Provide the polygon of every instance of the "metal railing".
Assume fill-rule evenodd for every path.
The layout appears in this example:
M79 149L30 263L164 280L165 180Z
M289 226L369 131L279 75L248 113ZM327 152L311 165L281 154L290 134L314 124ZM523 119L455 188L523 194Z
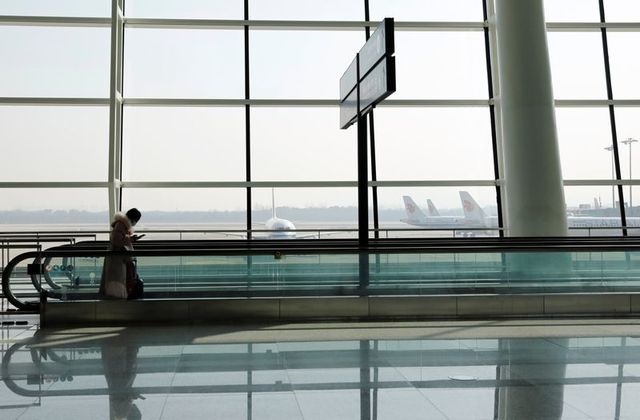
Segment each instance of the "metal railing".
M95 233L79 232L36 232L18 231L16 232L0 232L0 277L4 271L5 267L12 258L12 252L19 251L30 250L41 251L45 245L64 244L74 244L79 239L85 240L89 239L96 240L97 236ZM0 313L3 313L10 309L9 305L2 290L0 290Z

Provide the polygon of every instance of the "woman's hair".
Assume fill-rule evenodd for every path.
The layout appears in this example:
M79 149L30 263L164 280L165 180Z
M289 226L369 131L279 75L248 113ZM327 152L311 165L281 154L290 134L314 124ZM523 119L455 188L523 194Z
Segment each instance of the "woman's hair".
M126 215L131 221L135 221L136 223L140 220L141 216L141 212L136 208L130 208L126 213Z

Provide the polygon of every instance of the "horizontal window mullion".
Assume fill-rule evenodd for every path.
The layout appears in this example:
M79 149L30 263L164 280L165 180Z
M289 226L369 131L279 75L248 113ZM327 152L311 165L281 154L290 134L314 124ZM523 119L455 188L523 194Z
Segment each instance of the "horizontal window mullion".
M0 25L31 26L53 26L76 27L111 27L111 18L80 17L67 17L45 16L16 16L0 15Z
M583 32L599 32L602 28L606 28L609 31L640 31L640 22L608 22L604 23L598 22L547 22L547 31L558 32L568 31Z
M336 99L251 99L247 100L243 99L185 99L181 98L177 99L168 98L124 98L124 105L135 106L241 106L248 105L260 107L319 106L339 106L340 101ZM406 106L429 107L461 106L487 106L491 104L490 100L482 99L403 99L398 100L388 99L377 105L378 107L385 106Z
M57 105L64 106L68 105L75 106L101 106L110 104L109 98L72 98L50 97L0 97L0 105Z
M188 19L144 18L125 18L125 24L129 27L165 28L216 29L242 29L247 25L250 29L289 30L361 30L367 27L374 28L378 26L379 22L373 21L319 21L297 20L222 20ZM399 31L410 30L437 30L453 31L484 30L485 22L432 22L410 21L395 21L395 29Z
M109 186L108 182L97 181L95 182L71 181L67 182L49 181L45 181L41 182L37 181L18 181L16 182L0 182L0 189L5 188L105 188Z
M179 181L175 182L169 181L165 182L149 181L130 181L132 182L123 181L120 185L124 188L250 188L285 188L316 187L320 188L329 187L357 187L357 181L261 181L257 182L231 181L222 181L218 182L212 181Z
M130 182L124 181L120 183L123 188L249 188L295 188L306 187L315 188L338 187L347 187L352 188L358 185L357 181L255 181L251 182L237 181L223 181L219 182L211 181L180 181L176 182L140 181L136 181ZM401 181L369 181L368 186L386 187L421 186L450 187L451 186L494 186L502 182L498 180L405 180Z
M560 107L605 107L610 105L624 107L635 107L640 106L640 100L618 99L609 100L605 99L596 99L592 100L588 99L583 100L579 99L575 100L571 99L565 99L561 100L555 100L555 106Z
M502 184L500 180L412 180L390 181L381 181L379 180L374 182L369 182L369 186L384 187L461 187L484 186L491 186L491 187Z
M632 185L640 185L640 179L636 180L599 180L585 180L565 179L562 183L566 186L612 186L625 185L623 186Z
M339 106L340 101L336 99L215 99L164 98L124 98L122 104L130 106L241 106L248 105L260 107L319 106L323 107L327 106L334 107ZM388 99L377 105L379 107L466 107L487 106L491 105L493 101L482 99ZM81 98L59 97L0 97L0 105L76 105L81 106L106 105L110 103L108 98ZM575 99L554 100L557 107L605 107L610 105L624 107L640 107L640 99L615 99L611 100L601 99Z
M251 29L290 30L360 30L367 27L374 28L380 23L376 21L318 21L296 20L239 20L217 19L182 19L160 18L132 18L124 17L125 26L134 27L159 28L222 29L242 29L248 25ZM109 27L111 23L111 18L91 17L36 16L22 16L0 15L0 25L55 26ZM395 21L395 27L396 31L412 31L416 30L433 31L481 31L487 24L483 22L433 21ZM601 27L610 31L640 31L640 22L547 22L547 31L600 31Z

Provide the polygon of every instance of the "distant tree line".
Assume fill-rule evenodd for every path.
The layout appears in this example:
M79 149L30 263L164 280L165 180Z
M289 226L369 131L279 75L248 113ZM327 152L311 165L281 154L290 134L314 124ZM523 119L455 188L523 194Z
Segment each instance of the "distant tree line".
M8 211L0 211L0 224L74 224L106 224L108 220L108 215L106 211L96 212L77 210L41 210L33 211L12 210ZM146 211L142 208L144 223L243 223L247 220L245 211ZM357 207L353 206L313 207L308 208L286 207L277 207L277 216L295 222L355 222L357 218ZM379 209L379 220L386 222L398 221L407 217L403 209ZM252 215L254 223L259 223L268 220L272 215L271 209L254 210ZM462 215L461 209L441 209L440 214L445 215ZM488 214L495 214L495 207L484 208Z
M95 212L76 210L40 210L34 211L12 210L10 211L0 211L0 224L74 224L96 224L107 223L108 213L104 211L100 212ZM142 208L144 223L244 223L246 219L246 212L242 211L146 211ZM319 221L350 222L357 220L357 207L345 207L309 208L277 207L277 216L297 222L315 222ZM381 220L390 221L397 221L405 216L404 210L381 210L379 216ZM258 223L269 219L272 215L271 209L255 210L252 215L254 222Z

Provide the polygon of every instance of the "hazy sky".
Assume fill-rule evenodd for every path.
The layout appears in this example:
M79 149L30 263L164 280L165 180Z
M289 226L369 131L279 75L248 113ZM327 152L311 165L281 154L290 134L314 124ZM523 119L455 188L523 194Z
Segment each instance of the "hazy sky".
M244 107L146 107L126 106L123 119L123 181L243 181L245 176ZM488 108L380 108L375 111L378 180L468 180L493 178L490 125ZM125 32L124 98L244 98L243 31L129 28ZM0 170L1 181L106 181L109 107L0 106L0 141L4 158ZM19 96L109 98L110 28L0 26L0 97ZM253 181L352 181L356 179L356 131L338 129L338 108L253 107L251 112L252 172ZM338 99L338 79L364 41L363 31L308 31L252 30L250 37L251 98L266 99ZM488 94L482 31L442 32L397 31L396 35L397 91L391 99L485 99ZM603 149L612 143L608 109L604 108L558 108L556 114L564 179L611 179L611 153ZM606 99L606 89L600 32L551 32L548 36L555 98L559 99ZM158 210L244 209L244 189L132 189L124 191L123 204ZM397 20L482 21L481 0L370 0L372 20L392 15ZM361 0L250 0L251 19L362 20L364 16ZM126 16L139 17L242 19L242 0L127 0ZM103 210L108 206L106 190L62 189L49 191L3 190L0 209L67 208ZM614 97L618 99L640 99L640 60L637 53L640 32L608 32ZM110 16L110 1L32 1L0 2L0 15ZM341 206L357 204L356 188L278 189L277 204L295 206ZM459 207L458 187L431 188L383 188L378 191L381 207L401 207L401 195L413 194L419 204L431 197L440 208ZM598 0L546 0L547 21L599 21ZM611 187L570 187L566 189L567 204L573 207L600 197L605 205L611 205ZM636 0L605 0L608 21L640 21L640 3ZM616 108L617 138L640 137L640 108ZM488 187L467 188L482 205L495 205L495 189ZM255 189L254 207L270 207L270 189ZM629 178L629 147L620 144L622 178ZM633 145L634 179L640 174L640 143ZM640 187L633 190L640 203Z

